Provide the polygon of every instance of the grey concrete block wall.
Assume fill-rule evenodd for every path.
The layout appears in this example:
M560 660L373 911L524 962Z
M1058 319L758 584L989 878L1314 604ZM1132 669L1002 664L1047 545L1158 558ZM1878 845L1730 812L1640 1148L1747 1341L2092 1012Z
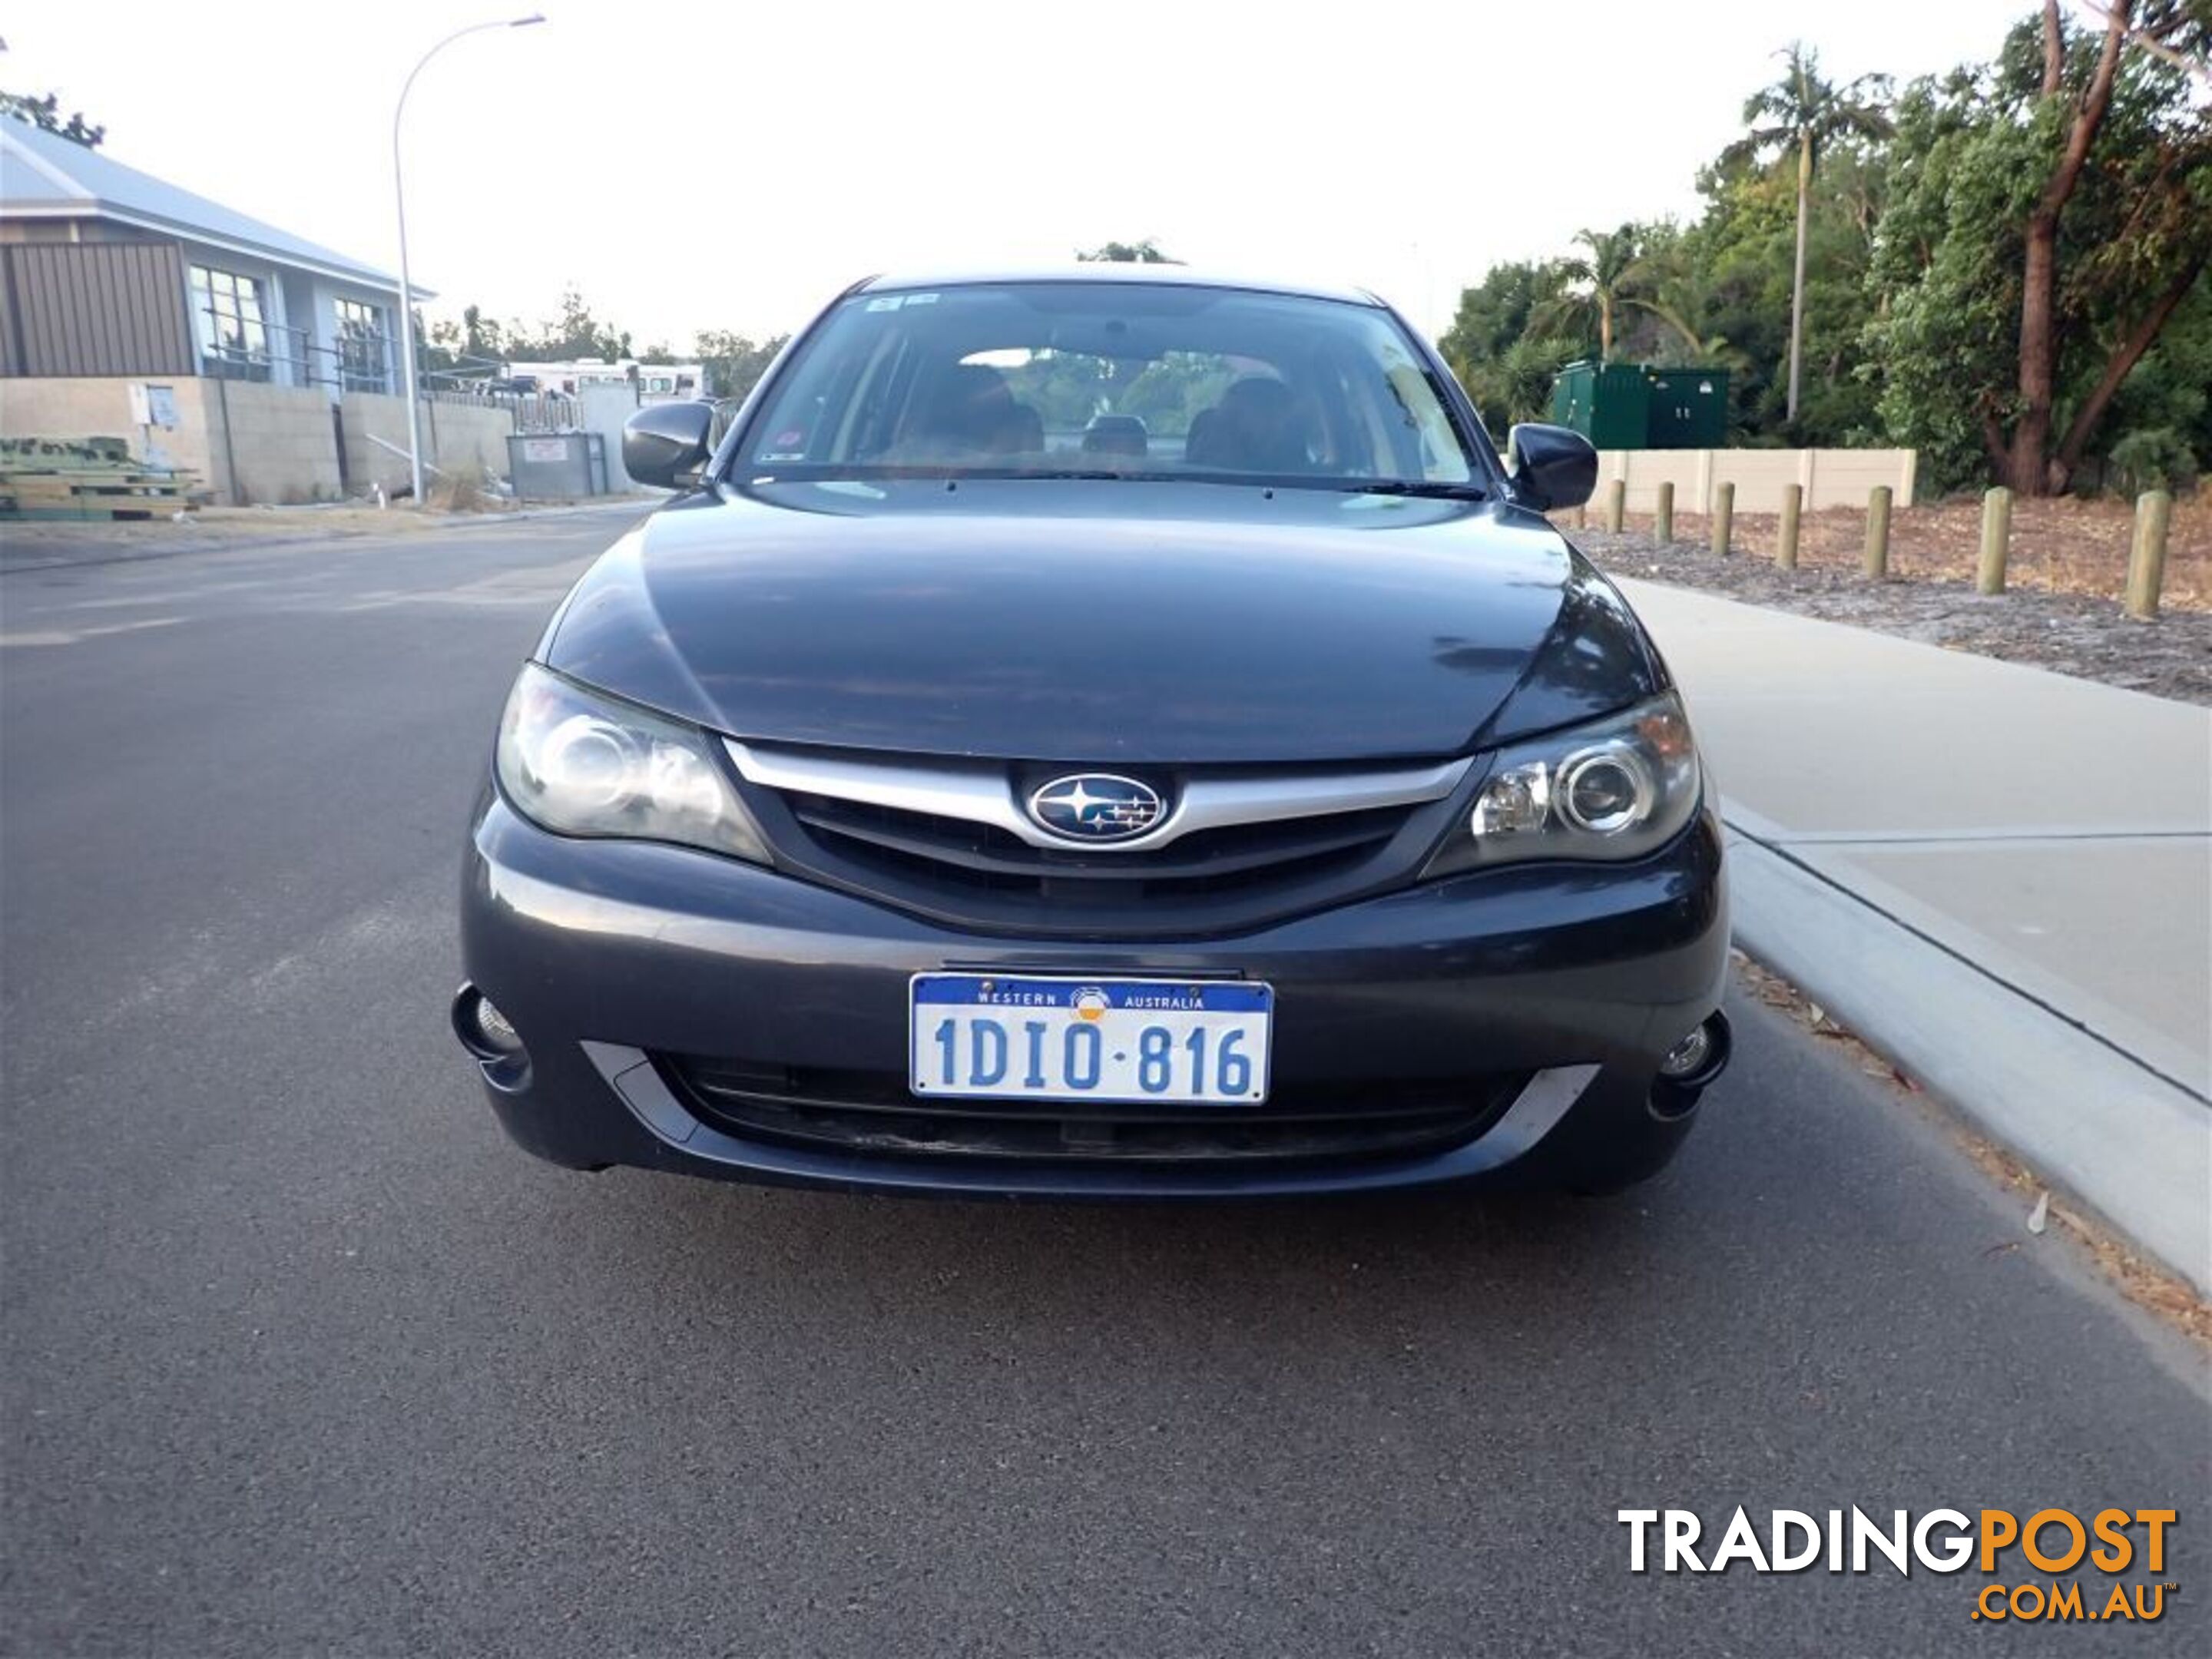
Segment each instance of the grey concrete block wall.
M405 489L410 481L409 439L406 404L402 398L376 394L349 394L342 404L348 477L352 488L361 493L380 483L388 492ZM502 410L428 400L422 405L422 438L426 462L448 474L468 470L503 477L507 469L506 440L514 428L513 416Z
M189 377L155 380L171 388L179 422L175 429L148 431L131 422L131 377L11 378L0 381L0 436L75 439L99 436L125 438L140 459L193 473L218 504L296 504L366 494L378 482L391 492L405 488L408 477L406 405L399 397L354 393L334 406L326 389ZM471 467L502 477L507 470L506 440L514 423L506 410L467 405L425 403L424 434L427 459L449 471ZM372 433L392 447L370 442Z
M321 389L242 381L212 380L204 383L212 442L228 455L236 499L241 503L295 504L340 499L343 490L330 399Z
M1878 484L1890 488L1898 507L1907 507L1913 501L1918 453L1910 449L1680 450L1607 450L1600 453L1599 495L1613 479L1626 483L1626 511L1640 515L1654 511L1660 483L1672 482L1679 510L1699 514L1710 513L1714 485L1725 482L1735 485L1735 510L1739 513L1780 512L1788 484L1799 485L1804 510L1817 511L1833 507L1865 507L1869 490Z

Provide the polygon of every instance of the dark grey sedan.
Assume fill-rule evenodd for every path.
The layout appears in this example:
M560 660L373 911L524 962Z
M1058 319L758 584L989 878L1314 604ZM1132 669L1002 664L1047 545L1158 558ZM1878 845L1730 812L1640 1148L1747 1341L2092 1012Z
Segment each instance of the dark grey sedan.
M1389 307L1367 295L1208 281L1179 270L1087 268L1079 274L863 282L799 336L709 453L709 404L644 410L624 441L629 471L686 492L602 556L564 601L513 688L471 833L461 909L467 975L453 1019L510 1135L546 1159L855 1189L1078 1197L1315 1194L1515 1178L1604 1191L1653 1174L1675 1150L1728 1054L1721 837L1688 721L1661 657L1618 592L1542 515L1588 496L1596 458L1572 433L1517 426L1501 463L1449 370Z

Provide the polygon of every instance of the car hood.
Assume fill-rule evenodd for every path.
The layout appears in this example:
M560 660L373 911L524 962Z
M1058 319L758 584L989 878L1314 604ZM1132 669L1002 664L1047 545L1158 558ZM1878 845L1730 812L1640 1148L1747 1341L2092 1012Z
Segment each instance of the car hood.
M690 497L659 512L605 554L575 586L539 650L548 665L585 682L717 730L759 742L1074 763L1273 763L1442 756L1626 707L1662 685L1665 673L1620 598L1544 520L1507 505L1313 491L1122 482L1006 481L983 483L767 484Z

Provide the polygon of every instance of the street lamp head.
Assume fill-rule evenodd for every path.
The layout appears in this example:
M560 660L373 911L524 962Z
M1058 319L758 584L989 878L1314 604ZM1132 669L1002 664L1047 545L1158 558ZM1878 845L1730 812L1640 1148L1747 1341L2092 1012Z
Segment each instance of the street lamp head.
M546 20L542 13L533 13L527 15L511 20L507 26L511 27L520 27L543 23Z

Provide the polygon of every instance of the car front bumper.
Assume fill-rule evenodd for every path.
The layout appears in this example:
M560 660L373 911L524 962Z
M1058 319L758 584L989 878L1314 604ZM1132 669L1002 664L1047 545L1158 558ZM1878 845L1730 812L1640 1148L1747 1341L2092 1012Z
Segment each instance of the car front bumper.
M572 1167L627 1164L743 1180L881 1191L1112 1199L1322 1194L1489 1181L1607 1187L1642 1177L1666 1162L1690 1124L1694 1091L1652 1107L1662 1056L1718 1007L1729 942L1718 823L1708 811L1661 853L1632 864L1510 866L1430 883L1227 938L1178 943L1049 943L957 933L890 908L732 860L660 844L564 838L538 830L489 793L476 823L463 883L463 944L471 988L495 1003L521 1037L523 1054L481 1060L489 1098L507 1133L529 1152ZM946 969L1103 977L1248 977L1275 987L1273 1088L1341 1097L1354 1111L1364 1092L1475 1076L1501 1080L1498 1107L1468 1139L1411 1154L1265 1160L983 1157L885 1152L731 1130L672 1073L666 1055L744 1056L752 1065L905 1076L910 975Z

